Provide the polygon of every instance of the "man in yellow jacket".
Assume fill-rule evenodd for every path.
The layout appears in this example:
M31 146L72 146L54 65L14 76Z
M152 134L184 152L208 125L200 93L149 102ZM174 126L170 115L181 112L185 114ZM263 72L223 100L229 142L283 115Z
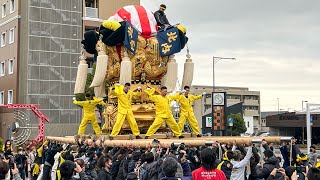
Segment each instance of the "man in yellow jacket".
M125 86L119 85L121 84L116 84L115 87L113 95L117 96L118 100L118 110L116 122L109 137L110 140L113 140L115 136L117 136L120 131L125 119L127 119L128 122L133 134L136 138L137 139L141 139L140 134L140 132L132 111L132 99L133 97L141 95L141 89L142 88L138 87L138 92L134 92L130 90L130 83L126 83Z
M86 101L78 101L74 99L73 103L82 107L84 112L83 118L81 121L78 132L79 135L83 135L86 129L86 127L89 121L91 121L92 126L96 134L99 135L101 134L101 130L98 124L95 113L95 108L97 105L101 105L105 106L105 104L102 99L100 99L93 97L93 99L92 100L91 94L87 93L86 96Z
M161 87L161 94L159 95L153 95L156 89L152 88L148 88L148 89L144 91L149 95L149 100L153 101L155 103L156 107L156 117L153 123L149 128L146 134L146 139L147 139L157 131L161 125L165 122L171 129L175 136L179 137L180 138L184 138L181 134L181 132L178 125L175 120L172 114L172 111L170 105L171 102L178 99L179 98L179 94L171 95L167 95L167 88L165 87Z
M187 119L192 130L197 136L197 137L201 137L200 130L199 132L198 122L194 114L193 110L192 105L194 101L202 98L203 96L203 94L195 96L196 95L189 94L190 90L190 88L189 86L185 86L184 89L184 91L182 91L180 97L180 98L176 101L180 103L180 116L178 124L181 131L181 133L183 129L186 121Z

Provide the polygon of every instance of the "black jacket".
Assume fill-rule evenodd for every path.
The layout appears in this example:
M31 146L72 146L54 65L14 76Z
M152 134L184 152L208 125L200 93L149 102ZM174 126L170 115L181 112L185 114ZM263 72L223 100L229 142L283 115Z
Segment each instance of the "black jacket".
M80 177L80 180L88 180L88 178L84 172L80 172L82 173L79 173ZM60 180L78 180L75 178L63 178Z
M259 178L262 178L267 179L272 171L273 171L274 168L279 168L279 162L277 158L278 157L273 156L269 158L265 161L265 162L263 166L263 168L262 168L259 166L256 167L256 172L257 176L255 177Z
M166 17L165 13L164 12L164 11L159 10L155 12L154 15L155 18L158 26L163 27L167 24L167 25L171 25L170 24L167 18Z
M257 149L255 148L253 148L253 155L250 159L250 164L251 174L249 176L249 180L256 180L257 178L256 168L255 168L259 162L260 161L260 157L258 153L257 154Z
M228 180L230 179L233 166L231 162L228 160L224 160L224 161L220 163L222 163L221 167L221 171L223 171L227 179Z
M110 173L103 169L103 171L102 169L98 175L98 180L112 180L112 177Z

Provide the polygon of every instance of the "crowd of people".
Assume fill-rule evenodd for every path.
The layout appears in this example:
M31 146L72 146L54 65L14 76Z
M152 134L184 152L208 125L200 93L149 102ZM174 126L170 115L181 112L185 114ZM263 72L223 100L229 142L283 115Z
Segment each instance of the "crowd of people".
M301 179L316 180L320 179L320 158L317 154L314 146L310 147L310 151L309 155L301 153L297 145L292 144L292 153L289 149L291 145L284 143L280 145L281 156L277 157L274 152L276 148L264 141L259 145L254 145L220 144L217 142L201 147L188 147L180 143L174 143L166 147L161 147L161 140L153 140L146 148L130 147L105 147L101 140L88 139L78 141L77 145L63 144L47 141L32 148L19 148L17 153L13 155L12 146L10 141L6 141L0 163L0 179L59 180L89 180L93 179L104 180L179 180L226 180L259 180L263 179L268 180L299 180Z

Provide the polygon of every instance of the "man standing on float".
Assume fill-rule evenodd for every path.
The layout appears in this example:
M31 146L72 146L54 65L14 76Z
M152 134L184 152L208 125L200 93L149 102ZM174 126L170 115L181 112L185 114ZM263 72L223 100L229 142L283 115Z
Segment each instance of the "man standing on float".
M89 121L91 121L92 126L96 134L99 135L101 134L101 130L99 125L98 124L95 113L95 108L97 105L101 105L105 106L105 104L102 99L95 98L94 96L93 100L90 93L87 93L86 96L86 101L77 101L74 97L73 100L74 100L73 103L75 104L83 107L83 111L84 111L83 115L83 119L81 121L78 132L78 135L83 135L86 129L86 127Z
M164 122L168 125L176 137L183 138L184 138L181 134L181 132L178 125L175 120L172 114L172 111L170 107L170 103L174 100L176 100L179 98L179 94L171 95L167 95L167 88L165 87L161 87L161 90L160 95L153 95L156 89L152 88L148 88L148 89L144 91L149 95L149 100L153 101L155 103L156 107L156 117L153 123L149 128L146 134L145 140L146 139L147 139L157 131Z
M111 140L113 140L115 136L117 136L120 131L125 119L127 119L128 122L133 134L136 138L137 139L141 139L140 134L140 132L132 111L132 98L135 96L139 96L141 92L141 87L138 87L138 92L134 92L130 90L130 83L126 83L125 86L118 84L115 85L114 92L112 92L112 95L115 95L118 99L118 110L116 122L113 128L109 138Z
M192 130L197 136L197 137L201 137L201 135L199 129L198 122L194 114L193 110L192 105L194 101L202 98L205 93L196 96L188 93L190 92L190 86L185 86L184 89L184 91L182 91L180 97L177 101L178 102L181 104L180 109L180 116L178 124L181 131L181 133L184 128L185 121L188 120L189 124L190 125Z

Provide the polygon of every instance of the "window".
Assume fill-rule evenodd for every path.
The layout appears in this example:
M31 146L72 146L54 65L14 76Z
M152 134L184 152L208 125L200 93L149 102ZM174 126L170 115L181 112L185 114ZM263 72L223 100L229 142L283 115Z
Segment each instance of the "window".
M4 103L4 91L1 91L0 94L0 105L3 105Z
M1 62L0 67L0 76L4 76L5 74L5 62Z
M12 44L14 41L14 28L13 28L9 30L9 44Z
M8 74L13 74L14 64L13 59L10 59L8 65Z
M13 13L15 10L15 1L14 0L10 0L10 13Z
M13 90L8 90L8 103L6 104L13 104Z
M6 34L4 31L1 35L1 47L4 47L6 42Z
M6 5L5 2L2 6L2 18L6 16Z
M249 128L250 127L249 124L249 120L247 123L247 127Z

